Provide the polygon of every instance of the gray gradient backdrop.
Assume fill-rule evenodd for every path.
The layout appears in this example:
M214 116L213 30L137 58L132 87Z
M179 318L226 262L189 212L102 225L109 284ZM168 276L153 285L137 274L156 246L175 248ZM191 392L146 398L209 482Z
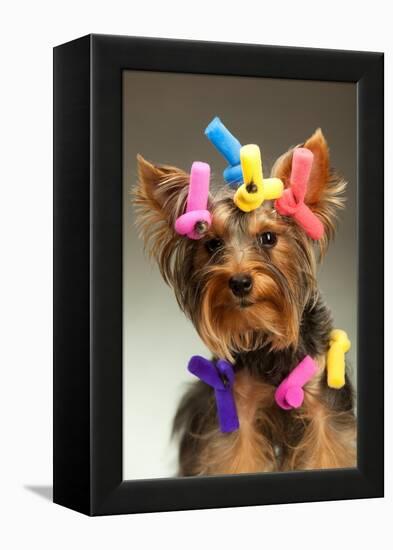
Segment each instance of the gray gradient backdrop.
M258 143L261 148L265 175L269 173L275 159L288 148L305 140L317 127L321 127L330 146L332 164L349 180L347 208L340 217L338 234L319 273L320 287L335 317L335 327L346 329L352 342L352 348L348 355L355 375L356 357L357 279L356 232L356 85L343 83L127 71L123 74L124 166L124 350L124 399L123 403L124 433L124 479L166 477L174 475L176 470L176 446L170 442L171 424L177 404L191 377L186 371L187 360L194 354L209 355L192 326L181 313L171 292L162 281L156 267L145 259L141 242L137 238L134 226L134 216L129 193L136 180L136 156L138 152L153 162L176 165L188 171L194 159L210 163L213 175L218 179L224 167L224 161L204 136L204 128L217 114L242 143Z

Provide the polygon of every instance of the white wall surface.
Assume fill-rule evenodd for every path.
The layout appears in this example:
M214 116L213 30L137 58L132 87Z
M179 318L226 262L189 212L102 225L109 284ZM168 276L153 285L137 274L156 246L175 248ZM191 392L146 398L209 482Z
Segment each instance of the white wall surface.
M370 3L332 1L323 3L286 1L266 3L260 1L188 2L178 0L131 2L113 0L109 3L96 0L46 2L38 0L3 3L0 21L0 65L1 69L0 102L0 237L1 241L0 298L1 369L0 402L1 451L0 456L0 547L7 549L37 548L46 549L93 548L214 548L219 545L228 548L279 548L326 549L352 547L374 547L391 540L392 494L392 382L388 348L386 352L387 479L385 499L129 516L90 519L54 505L48 499L51 481L51 464L52 306L52 218L52 46L91 32L316 47L386 51L387 98L392 95L391 66L393 47L389 3L381 0ZM386 186L387 250L392 236L392 186ZM393 306L391 290L388 286L386 304L387 343L393 338L389 312ZM392 150L392 109L387 105L387 153ZM392 181L391 156L386 161L386 182ZM386 281L392 279L391 256L388 252Z

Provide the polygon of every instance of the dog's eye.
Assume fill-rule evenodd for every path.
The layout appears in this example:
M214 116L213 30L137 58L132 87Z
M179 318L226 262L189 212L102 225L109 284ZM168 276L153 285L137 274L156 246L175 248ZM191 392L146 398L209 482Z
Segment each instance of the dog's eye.
M208 252L213 253L223 246L223 242L221 239L217 238L213 238L206 241L205 246Z
M258 241L260 245L261 246L265 248L270 248L274 246L277 242L277 237L276 233L272 232L262 232L258 237Z

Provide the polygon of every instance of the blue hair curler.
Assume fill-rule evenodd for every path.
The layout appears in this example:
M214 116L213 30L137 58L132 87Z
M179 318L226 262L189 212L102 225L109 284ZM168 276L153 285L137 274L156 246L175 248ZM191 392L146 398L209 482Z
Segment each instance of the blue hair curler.
M242 169L240 164L233 166L229 166L224 170L223 175L224 178L227 183L232 186L235 187L239 186L243 181Z
M237 188L243 181L242 171L240 163L240 154L241 144L229 131L223 124L219 118L220 117L215 117L209 124L205 130L205 134L211 142L227 161L229 165L223 172L223 176L226 182L231 186Z

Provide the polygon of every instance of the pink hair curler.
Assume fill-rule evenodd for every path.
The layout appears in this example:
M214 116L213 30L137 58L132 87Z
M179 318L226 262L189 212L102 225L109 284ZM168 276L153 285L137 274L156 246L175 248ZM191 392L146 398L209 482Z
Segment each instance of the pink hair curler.
M317 367L314 361L310 356L306 356L295 368L281 383L277 388L275 394L275 399L278 406L285 410L289 410L293 408L297 408L302 405L304 398L303 386L317 373Z
M291 175L290 178L290 187L284 190L283 195L275 201L275 207L278 213L284 216L293 217L296 221L312 239L317 240L323 236L324 230L323 224L304 202L313 161L313 154L308 148L295 148L293 154Z
M195 240L200 239L211 225L212 219L211 215L207 208L209 192L210 174L210 168L209 164L202 162L193 162L191 169L190 180L187 201L186 212L178 218L175 223L175 230L178 234L183 235Z

